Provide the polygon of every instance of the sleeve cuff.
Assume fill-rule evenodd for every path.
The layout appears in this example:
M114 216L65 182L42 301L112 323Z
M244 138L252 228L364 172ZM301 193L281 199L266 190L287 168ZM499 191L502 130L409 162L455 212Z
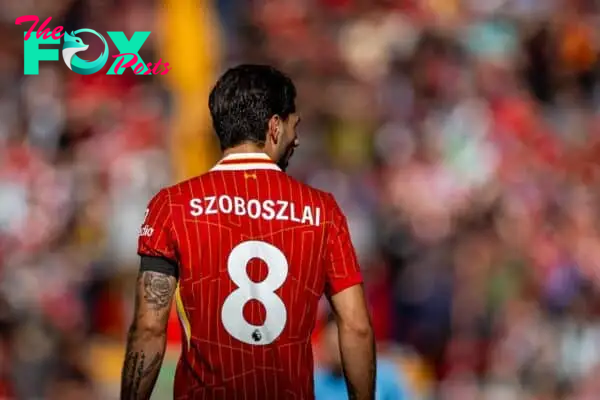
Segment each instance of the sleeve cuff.
M332 296L350 287L364 283L363 282L362 276L359 272L348 277L338 280L334 281L330 283L328 292L330 296Z

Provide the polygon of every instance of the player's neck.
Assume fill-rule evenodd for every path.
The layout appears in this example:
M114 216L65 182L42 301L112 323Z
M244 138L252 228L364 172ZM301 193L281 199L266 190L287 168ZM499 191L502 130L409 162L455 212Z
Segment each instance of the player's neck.
M223 153L223 157L225 157L234 154L240 154L259 153L268 155L270 158L270 154L265 150L265 148L252 143L245 143L234 147L226 149Z

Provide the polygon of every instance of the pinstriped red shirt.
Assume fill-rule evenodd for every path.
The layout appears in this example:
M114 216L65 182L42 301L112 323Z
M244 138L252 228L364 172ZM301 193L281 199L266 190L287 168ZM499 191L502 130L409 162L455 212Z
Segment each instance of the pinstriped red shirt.
M355 252L351 242L345 217L331 195L298 182L283 172L264 154L233 154L224 158L208 173L160 191L150 202L140 234L138 254L166 258L180 266L176 303L184 337L182 351L175 378L174 399L241 399L248 400L313 399L313 358L310 337L315 324L319 300L324 293L333 294L362 282Z

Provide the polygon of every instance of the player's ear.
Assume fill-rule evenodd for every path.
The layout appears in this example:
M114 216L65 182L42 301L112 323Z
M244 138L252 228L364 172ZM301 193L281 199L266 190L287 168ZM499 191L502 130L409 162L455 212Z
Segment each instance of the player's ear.
M279 142L280 136L282 133L282 123L281 118L277 115L275 115L270 118L268 127L267 138L268 139L270 138L274 145Z

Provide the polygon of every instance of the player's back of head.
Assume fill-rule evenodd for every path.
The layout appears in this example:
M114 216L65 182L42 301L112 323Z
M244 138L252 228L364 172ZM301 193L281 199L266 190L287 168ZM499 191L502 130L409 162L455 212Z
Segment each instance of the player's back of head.
M230 69L221 76L212 90L209 97L209 107L215 132L219 138L221 149L225 150L248 142L260 145L265 145L270 120L276 115L284 121L291 114L295 113L295 105L296 89L291 79L283 73L271 66L261 65L243 64Z

